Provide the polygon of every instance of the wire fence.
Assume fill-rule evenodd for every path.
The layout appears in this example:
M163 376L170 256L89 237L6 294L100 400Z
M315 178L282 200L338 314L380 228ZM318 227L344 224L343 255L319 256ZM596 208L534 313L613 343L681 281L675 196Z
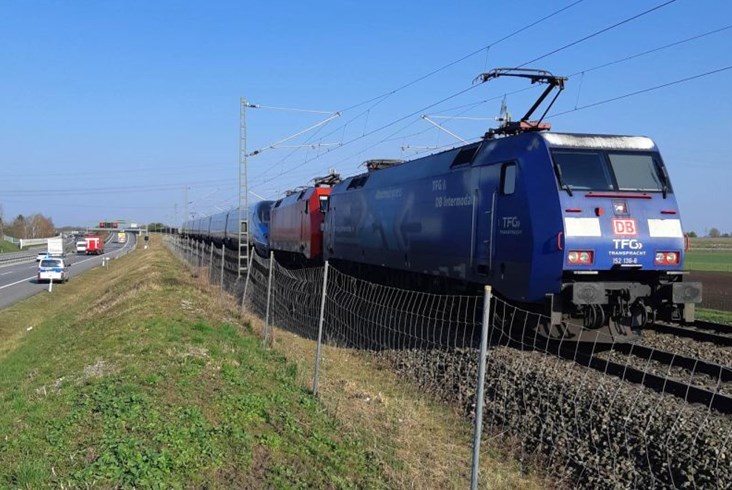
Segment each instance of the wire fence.
M563 486L590 488L731 488L732 467L732 348L649 332L632 347L624 343L597 343L581 347L572 342L548 342L540 335L547 318L492 297L486 310L482 296L430 294L385 286L347 275L331 266L290 270L271 259L253 255L247 276L237 277L235 253L224 248L178 238L167 238L169 248L212 283L242 300L242 307L264 320L263 341L269 344L279 328L313 341L314 353L322 344L365 352L433 398L459 408L469 419L478 421L477 410L483 415L478 428L484 443L510 451L525 468L539 468ZM476 394L483 356L485 360L484 395L480 400ZM481 334L487 334L487 355L480 355ZM485 311L487 330L482 329Z

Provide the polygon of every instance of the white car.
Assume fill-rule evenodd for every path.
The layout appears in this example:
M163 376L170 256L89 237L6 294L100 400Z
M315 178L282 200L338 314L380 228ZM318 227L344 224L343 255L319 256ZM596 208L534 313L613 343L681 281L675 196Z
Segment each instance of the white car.
M69 264L62 258L45 257L39 262L37 278L38 282L44 281L67 282L69 278L69 269L71 265Z
M44 252L39 252L36 257L36 262L40 262L40 261L48 256L48 252L46 251L42 251Z

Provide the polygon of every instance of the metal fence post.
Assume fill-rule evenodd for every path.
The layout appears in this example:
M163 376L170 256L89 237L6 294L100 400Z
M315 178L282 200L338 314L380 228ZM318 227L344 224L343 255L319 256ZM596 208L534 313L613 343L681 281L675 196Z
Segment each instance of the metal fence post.
M221 251L221 272L220 283L220 287L223 293L224 281L224 271L225 251L225 246L222 242Z
M270 252L269 271L267 297L266 314L265 321L264 344L265 347L269 346L270 342L269 336L270 324L269 326L270 316L270 308L271 296L272 284L273 270L274 256L273 251Z
M327 283L329 263L326 259L325 263L320 310L318 333L316 352L315 367L313 385L313 394L318 395L319 367L321 354L322 336L324 317L324 312L326 299Z
M471 490L477 489L479 472L480 448L482 429L482 421L484 401L484 389L487 349L488 330L491 325L490 318L490 305L492 289L491 285L486 285L484 289L484 299L482 323L479 374L476 398L476 411L474 431L473 453L471 483Z
M209 252L209 268L208 281L210 285L212 282L213 259L213 244L211 244Z
M251 267L253 259L253 252L252 254L250 250L249 254L249 258L247 268L247 272L242 299L242 308L246 307L245 306L246 297L248 286L250 281Z

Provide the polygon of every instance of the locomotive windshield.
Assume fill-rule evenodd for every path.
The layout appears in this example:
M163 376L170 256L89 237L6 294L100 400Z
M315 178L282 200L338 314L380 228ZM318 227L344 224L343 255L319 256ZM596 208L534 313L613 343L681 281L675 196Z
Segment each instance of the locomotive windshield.
M562 151L552 151L553 157L560 183L565 188L569 190L624 191L655 192L668 191L668 186L660 166L654 158L653 154L639 152L635 153L600 151Z
M263 223L269 223L270 221L270 207L269 205L259 206L258 219Z

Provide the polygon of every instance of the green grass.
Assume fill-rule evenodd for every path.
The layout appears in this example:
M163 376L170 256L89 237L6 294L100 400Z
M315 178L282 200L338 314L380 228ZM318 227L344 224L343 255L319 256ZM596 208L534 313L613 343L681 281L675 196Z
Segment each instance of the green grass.
M696 312L696 318L701 320L718 323L723 323L732 325L732 312L719 310L705 309L698 309Z
M686 253L684 265L685 269L689 270L704 271L709 271L732 272L732 249L728 250L722 249L717 250L711 249L692 249Z
M111 262L108 269L97 268L72 281L0 311L0 488L148 488L463 488L469 485L472 431L470 422L450 408L435 402L362 353L326 346L323 353L319 398L309 392L313 372L314 342L280 331L267 351L251 328L262 328L258 319L245 324L235 303L202 283L206 278L192 276L161 247L159 237L153 237L148 248ZM481 452L481 487L499 489L547 487L534 473L528 475L499 448L486 443Z
M171 262L139 267L127 274L121 274L122 260L113 263L119 275L113 277L98 270L61 287L0 312L0 338L13 343L0 357L0 488L77 487L230 487L311 488L389 487L372 452L350 433L344 433L338 423L298 381L298 367L275 352L261 348L261 341L215 311L215 305L182 279L180 270Z
M0 253L12 252L16 252L19 250L18 246L10 242L4 240L0 240Z

